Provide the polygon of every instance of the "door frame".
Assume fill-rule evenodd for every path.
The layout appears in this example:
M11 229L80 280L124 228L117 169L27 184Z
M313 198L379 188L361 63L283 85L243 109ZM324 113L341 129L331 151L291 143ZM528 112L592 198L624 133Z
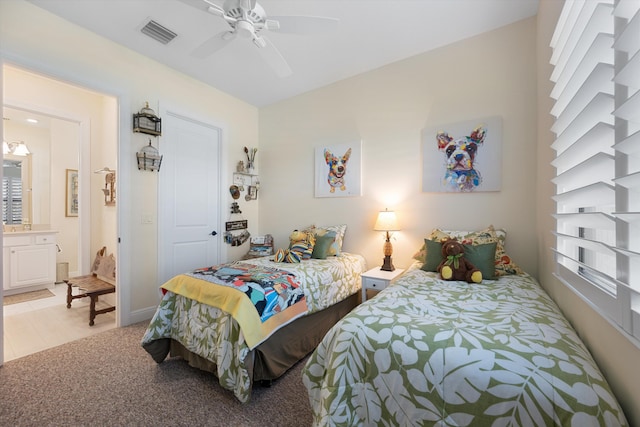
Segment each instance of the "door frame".
M218 181L219 187L217 190L218 196L217 205L221 207L224 199L223 190L228 186L227 173L227 165L225 159L227 159L228 144L227 137L228 132L225 126L188 111L184 108L167 104L159 103L159 116L164 117L171 116L182 120L189 121L216 131L219 135L218 154L219 161L218 176ZM162 262L165 249L165 244L166 235L164 231L167 229L167 221L165 212L163 208L172 202L171 201L164 190L169 186L165 179L161 173L158 180L158 201L157 205L158 225L158 247L157 278L162 277ZM222 232L224 224L221 208L217 226L218 236L215 243L217 250L219 261L227 260L227 250L226 245L223 245ZM162 136L158 145L164 143ZM162 152L161 146L157 148ZM158 287L162 284L158 282Z
M16 67L56 80L67 83L73 86L90 90L114 98L116 102L117 118L117 139L116 143L118 179L116 181L116 192L121 200L129 200L131 196L130 183L132 160L127 147L131 146L130 130L132 126L132 112L130 95L122 88L104 84L103 80L96 80L86 81L86 75L79 76L74 70L69 68L63 69L51 66L38 60L31 59L4 52L0 56L0 82L4 82L4 65ZM118 261L118 267L116 271L116 283L120 284L116 293L116 305L119 309L115 311L116 327L129 325L132 319L131 308L131 289L127 279L131 274L131 244L127 241L121 243L121 236L131 236L131 218L127 215L122 203L118 203L116 207L117 237L118 244L115 250ZM0 366L4 365L4 348L3 293L0 291ZM90 138L90 127L81 132L81 138ZM1 102L4 106L4 91L0 91ZM84 163L88 164L89 152ZM0 264L0 273L3 273L3 266ZM0 131L3 131L3 126L0 122ZM91 254L86 254L88 260ZM4 240L0 236L0 243Z

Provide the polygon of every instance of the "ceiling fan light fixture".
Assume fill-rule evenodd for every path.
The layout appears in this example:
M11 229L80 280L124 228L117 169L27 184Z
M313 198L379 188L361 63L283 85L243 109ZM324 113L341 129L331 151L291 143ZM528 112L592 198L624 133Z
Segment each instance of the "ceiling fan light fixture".
M279 16L269 20L265 11L255 0L224 0L222 7L216 4L211 0L188 0L195 3L204 2L207 7L199 7L202 11L221 17L232 30L219 33L206 40L190 54L197 58L205 58L210 55L228 45L231 40L239 35L243 38L252 40L253 44L258 47L260 55L280 79L292 75L291 68L275 45L264 35L264 31L276 31L284 33L315 34L337 26L339 20L334 18L307 16Z
M243 20L239 20L236 24L236 30L241 37L247 38L254 37L255 33L254 32L254 26L250 22Z

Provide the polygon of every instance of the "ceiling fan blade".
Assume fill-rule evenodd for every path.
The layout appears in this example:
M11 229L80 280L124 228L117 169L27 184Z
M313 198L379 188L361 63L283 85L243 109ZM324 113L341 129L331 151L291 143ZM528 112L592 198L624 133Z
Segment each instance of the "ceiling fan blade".
M229 42L235 38L236 34L230 31L224 31L212 37L204 42L191 53L192 56L199 58L204 58L210 55L226 46Z
M290 76L292 74L292 70L280 52L266 37L262 36L261 38L265 41L264 47L258 49L259 52L264 61L272 68L278 77L282 78Z
M208 12L220 17L224 16L225 12L223 8L220 6L208 0L202 0L207 6L207 10Z
M254 9L256 4L256 0L239 0L239 5L240 7L250 11Z
M339 19L327 17L305 16L270 16L269 19L279 21L280 27L276 31L284 33L307 34L315 34L330 31L336 29L339 23Z

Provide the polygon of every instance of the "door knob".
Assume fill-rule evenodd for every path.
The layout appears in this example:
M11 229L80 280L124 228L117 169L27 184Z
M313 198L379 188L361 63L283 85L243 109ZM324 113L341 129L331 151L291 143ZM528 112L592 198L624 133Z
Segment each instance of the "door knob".
M215 236L217 235L217 233L215 230L211 232L210 235Z

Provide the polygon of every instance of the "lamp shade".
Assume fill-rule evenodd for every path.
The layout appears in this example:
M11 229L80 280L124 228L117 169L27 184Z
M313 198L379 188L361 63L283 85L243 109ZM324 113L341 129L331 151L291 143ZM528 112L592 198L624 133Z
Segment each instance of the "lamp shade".
M13 152L14 155L19 156L26 156L31 153L30 152L25 144L21 142L15 148Z
M25 143L21 141L11 142L7 143L6 141L3 141L3 154L12 154L18 156L26 156L31 154L28 148Z
M398 231L399 229L397 218L395 212L386 210L379 212L374 228L375 231Z

